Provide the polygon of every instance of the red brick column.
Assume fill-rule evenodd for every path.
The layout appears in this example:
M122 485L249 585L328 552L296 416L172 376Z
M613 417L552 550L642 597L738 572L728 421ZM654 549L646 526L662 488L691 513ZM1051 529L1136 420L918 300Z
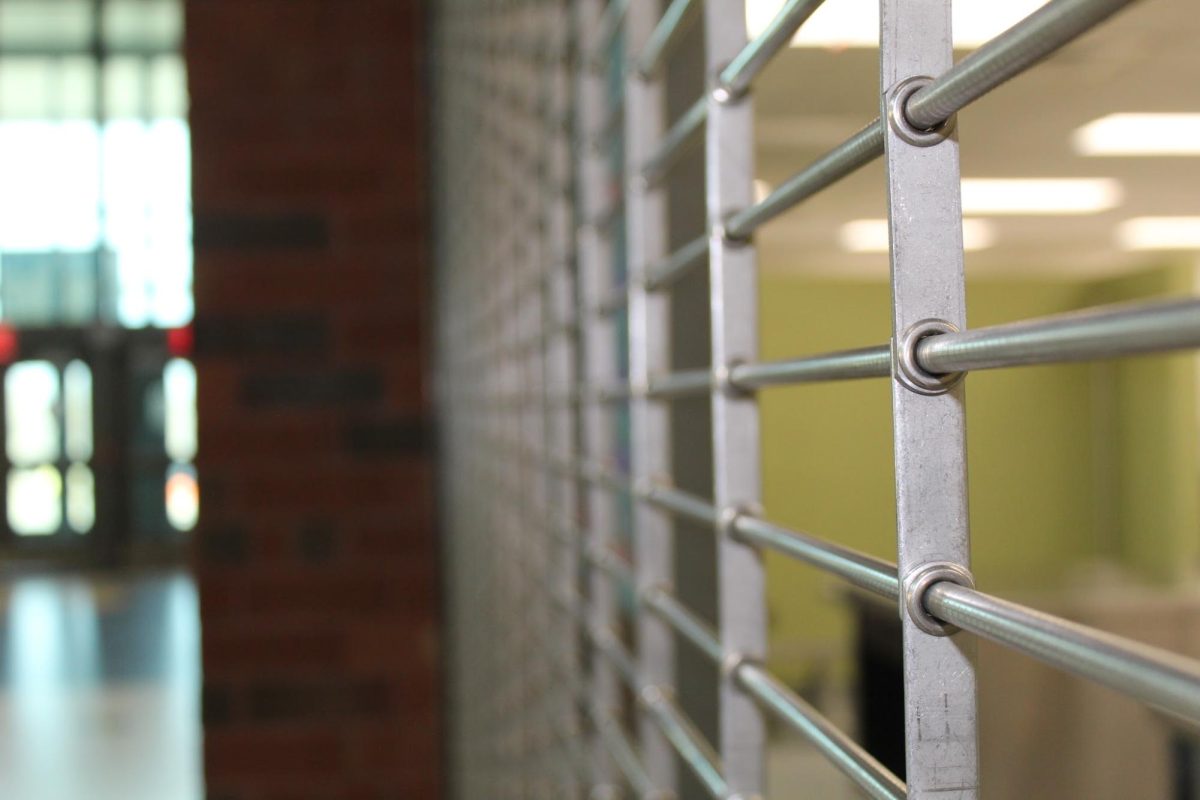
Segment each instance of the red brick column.
M415 0L188 0L186 50L191 92L196 256L196 359L199 372L201 519L194 550L202 613L206 782L211 800L434 798L440 794L435 565L425 351L427 168L420 3Z

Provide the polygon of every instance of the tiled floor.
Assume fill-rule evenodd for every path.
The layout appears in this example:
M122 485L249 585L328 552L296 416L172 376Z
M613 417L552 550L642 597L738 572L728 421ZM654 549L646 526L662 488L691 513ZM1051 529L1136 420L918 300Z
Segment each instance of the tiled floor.
M199 624L195 588L187 576L180 573L164 573L116 579L63 575L34 575L5 580L0 586L0 798L7 800L199 800L202 796L199 702Z

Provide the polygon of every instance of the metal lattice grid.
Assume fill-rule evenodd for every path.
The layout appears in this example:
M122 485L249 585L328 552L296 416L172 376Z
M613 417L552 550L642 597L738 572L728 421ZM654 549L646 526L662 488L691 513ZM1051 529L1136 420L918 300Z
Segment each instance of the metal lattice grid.
M968 631L1192 721L1200 721L1200 664L978 592L970 575L963 376L967 371L1158 352L1200 346L1200 300L1121 306L976 330L966 329L956 112L1111 16L1131 0L1055 0L955 65L952 61L949 0L881 0L881 116L755 203L751 85L822 0L789 0L763 34L747 42L743 0L650 2L447 0L439 5L435 29L438 210L439 393L444 415L442 502L446 524L452 775L456 796L468 798L672 797L685 770L713 798L764 797L765 712L797 730L872 798L975 798L979 795L974 658ZM885 158L891 235L893 338L889 343L774 362L758 361L755 230L881 155ZM768 521L761 512L757 393L778 385L879 377L892 380L897 502L897 566ZM762 549L782 552L899 605L903 623L907 785L767 671ZM672 367L670 294L681 279L707 267L710 365L700 370ZM672 415L686 398L707 398L713 466L709 493L683 491L672 478ZM683 521L708 528L716 565L716 612L713 626L680 598L672 552ZM704 140L706 235L674 247L669 234L667 179L692 144ZM710 742L678 697L679 643L717 666L717 728ZM673 119L667 119L666 74L677 45L700 26L706 92Z

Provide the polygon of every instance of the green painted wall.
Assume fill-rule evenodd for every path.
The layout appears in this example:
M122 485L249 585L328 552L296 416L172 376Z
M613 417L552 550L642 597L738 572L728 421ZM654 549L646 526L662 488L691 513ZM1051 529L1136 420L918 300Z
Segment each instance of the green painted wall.
M1105 494L1113 511L1112 527L1119 557L1140 578L1154 582L1178 584L1196 575L1200 558L1200 472L1197 461L1198 444L1197 357L1193 352L1168 355L1126 359L1096 365L1098 380L1110 397L1106 412L1112 435L1111 472L1106 477ZM1149 298L1198 294L1194 270L1186 268L1156 270L1096 285L1089 302L1097 304Z
M1195 361L1190 355L1111 364L1038 367L978 372L968 378L968 438L974 571L981 587L1003 592L1054 588L1080 562L1120 557L1150 578L1177 578L1180 558L1196 560ZM889 384L877 380L770 390L763 393L764 503L769 518L894 561L894 497ZM761 316L763 357L775 359L884 342L891 333L887 286L881 282L838 282L770 276L763 279ZM842 583L794 561L768 554L773 667L791 682L847 673L851 627ZM1178 276L1155 273L1128 284L1049 281L973 282L968 288L969 319L972 328L1061 312L1133 296L1161 294Z

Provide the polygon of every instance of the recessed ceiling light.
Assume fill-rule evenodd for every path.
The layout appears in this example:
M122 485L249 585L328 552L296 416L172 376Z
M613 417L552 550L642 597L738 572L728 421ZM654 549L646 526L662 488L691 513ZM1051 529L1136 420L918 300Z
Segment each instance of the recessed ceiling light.
M859 253L885 253L889 251L889 234L888 221L884 219L860 219L846 223L839 230L839 242L846 251ZM971 251L984 249L993 245L996 239L994 225L985 220L975 219L963 219L963 242L964 250Z
M1095 213L1113 208L1122 201L1122 186L1115 180L1107 178L1074 178L1046 179L1042 178L996 179L964 178L962 182L962 209L964 214L1001 215L1071 215Z
M1185 250L1200 249L1200 216L1177 216L1175 217L1139 217L1124 221L1116 228L1116 235L1119 245L1126 250Z
M879 45L879 0L837 0L821 5L802 26L790 43L794 47L846 48L850 47L873 48ZM1006 30L1045 4L1046 0L952 0L952 14L954 46L960 48L975 48ZM786 0L750 0L746 4L746 19L749 34L752 38L765 29L783 6Z
M1200 156L1200 113L1116 113L1098 119L1076 130L1072 137L1074 148L1083 155L1098 156Z

